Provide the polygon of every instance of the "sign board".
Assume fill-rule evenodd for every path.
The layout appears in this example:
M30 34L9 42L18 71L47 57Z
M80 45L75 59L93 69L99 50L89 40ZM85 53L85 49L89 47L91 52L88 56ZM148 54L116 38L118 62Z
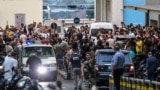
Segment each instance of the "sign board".
M20 28L22 23L25 24L25 14L15 14L15 26L18 28Z
M80 19L78 18L74 18L74 22L75 24L79 24L80 23Z

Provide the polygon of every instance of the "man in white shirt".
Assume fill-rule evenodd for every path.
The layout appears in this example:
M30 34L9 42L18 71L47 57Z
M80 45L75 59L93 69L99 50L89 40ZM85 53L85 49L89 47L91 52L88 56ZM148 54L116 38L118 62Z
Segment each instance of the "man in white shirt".
M3 67L4 71L8 71L10 72L6 72L4 75L5 79L9 80L10 81L14 74L18 73L18 63L16 59L15 59L17 56L17 54L13 52L12 52L10 56L6 56L5 59L4 64L3 62Z
M8 41L5 46L5 51L6 53L11 52L13 52L13 49L10 43Z
M23 43L24 46L26 43L27 37L23 32L20 36L20 39Z
M114 40L112 35L111 37L108 37L110 38L106 41L109 43L109 47L110 47L114 48L115 40L115 38Z

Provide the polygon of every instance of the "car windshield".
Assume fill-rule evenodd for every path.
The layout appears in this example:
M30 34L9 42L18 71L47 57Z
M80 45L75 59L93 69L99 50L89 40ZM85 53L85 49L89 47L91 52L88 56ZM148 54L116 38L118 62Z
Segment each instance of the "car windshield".
M98 64L102 65L107 64L111 64L114 53L115 52L111 53L112 52L108 53L110 52L101 52L99 53L98 54L98 55L96 59L98 60L98 62L97 60ZM129 53L124 53L125 55L125 64L131 64L132 63L130 57Z
M52 47L39 47L35 46L37 47L25 47L23 51L23 57L28 57L32 55L30 54L34 51L36 51L37 55L37 56L44 57L54 57L55 56L53 51Z
M98 33L105 34L109 32L107 31L112 31L112 29L92 29L91 32L92 36L95 36L96 37Z

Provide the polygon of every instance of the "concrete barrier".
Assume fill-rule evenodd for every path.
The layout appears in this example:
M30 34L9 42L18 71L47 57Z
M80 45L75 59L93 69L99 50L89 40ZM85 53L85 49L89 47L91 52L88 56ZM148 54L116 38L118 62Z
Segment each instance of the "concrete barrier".
M109 78L109 90L114 90L114 83L113 76L110 75Z
M154 90L160 90L160 82L156 82L156 89Z
M126 84L127 82L125 77L121 77L121 80L123 81L120 82L121 90L125 90L126 86Z
M140 79L135 78L125 77L122 76L120 80L120 90L160 90L160 82L153 81L151 82L150 80ZM114 81L112 76L110 76L109 79L109 90L114 90Z
M133 90L132 87L133 84L132 81L134 78L128 78L128 86L127 90Z
M132 90L136 90L136 79L135 78L131 79L132 86L131 84L132 87Z
M123 90L123 83L124 79L123 78L125 77L121 77L120 80L120 90Z

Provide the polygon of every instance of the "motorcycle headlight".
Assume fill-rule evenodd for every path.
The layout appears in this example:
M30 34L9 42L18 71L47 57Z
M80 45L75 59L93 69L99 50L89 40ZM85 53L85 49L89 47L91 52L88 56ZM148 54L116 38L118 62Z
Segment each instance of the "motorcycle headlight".
M42 66L38 68L38 73L41 74L45 74L47 72L47 68L43 66Z
M3 68L3 66L0 66L0 70L4 69Z
M17 87L20 88L24 87L25 83L25 80L21 80L17 83Z

